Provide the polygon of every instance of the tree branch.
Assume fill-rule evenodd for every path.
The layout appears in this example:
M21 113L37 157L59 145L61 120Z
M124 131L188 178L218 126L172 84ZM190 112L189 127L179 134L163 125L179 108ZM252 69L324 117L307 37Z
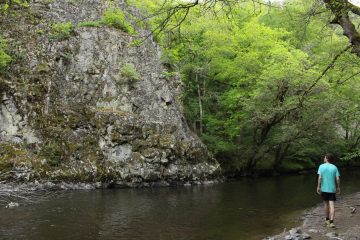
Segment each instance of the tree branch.
M343 84L352 78L360 74L360 71L357 72L353 74L347 78L343 80L338 80L336 83L339 85Z
M346 0L323 0L326 6L336 17L330 22L333 24L337 24L341 26L343 30L343 34L348 38L352 46L352 52L360 58L360 35L355 26L351 20L349 16L349 11L360 16L360 8L352 4Z

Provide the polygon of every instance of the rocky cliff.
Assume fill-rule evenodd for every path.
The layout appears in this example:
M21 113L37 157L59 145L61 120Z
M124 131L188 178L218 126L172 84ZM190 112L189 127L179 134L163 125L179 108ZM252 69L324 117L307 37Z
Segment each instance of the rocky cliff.
M121 1L89 0L35 0L30 2L30 6L12 10L1 16L0 27L1 36L8 41L9 54L14 59L0 76L0 167L2 171L2 178L28 180L103 181L116 181L120 184L135 185L163 181L167 183L199 181L213 178L219 172L219 165L209 154L206 148L187 126L181 111L181 82L175 77L169 77L161 63L161 53L157 44L150 38L139 38L150 35L149 31L141 29L134 24L138 15L136 9L127 6ZM130 30L123 27L115 15L123 13L130 25ZM110 10L110 21L103 16ZM147 39L140 43L137 39Z

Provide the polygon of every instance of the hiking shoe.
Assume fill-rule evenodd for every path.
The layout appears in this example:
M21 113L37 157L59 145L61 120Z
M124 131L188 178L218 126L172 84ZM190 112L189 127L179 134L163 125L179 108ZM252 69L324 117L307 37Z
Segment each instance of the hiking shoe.
M329 226L331 224L330 221L331 220L326 220L324 224L324 226Z
M329 223L331 224L327 225L327 227L331 228L335 228L336 227L334 223Z

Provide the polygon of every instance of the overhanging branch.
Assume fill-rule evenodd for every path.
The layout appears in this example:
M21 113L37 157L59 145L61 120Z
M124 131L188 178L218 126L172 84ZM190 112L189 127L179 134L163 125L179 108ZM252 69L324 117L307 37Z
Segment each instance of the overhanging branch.
M360 58L360 35L354 24L349 16L350 12L360 16L360 8L354 5L346 0L323 0L326 6L326 8L330 10L335 16L331 23L333 24L337 24L341 26L343 30L343 34L348 38L352 46L352 52Z

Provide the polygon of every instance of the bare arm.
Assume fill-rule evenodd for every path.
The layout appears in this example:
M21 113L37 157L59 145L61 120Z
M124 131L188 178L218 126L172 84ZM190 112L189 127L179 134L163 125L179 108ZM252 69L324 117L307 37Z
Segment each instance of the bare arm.
M341 191L340 190L340 177L336 177L336 184L337 188L337 192L339 195Z
M322 180L321 175L319 175L318 180L317 189L317 193L320 194L321 194L321 178Z

